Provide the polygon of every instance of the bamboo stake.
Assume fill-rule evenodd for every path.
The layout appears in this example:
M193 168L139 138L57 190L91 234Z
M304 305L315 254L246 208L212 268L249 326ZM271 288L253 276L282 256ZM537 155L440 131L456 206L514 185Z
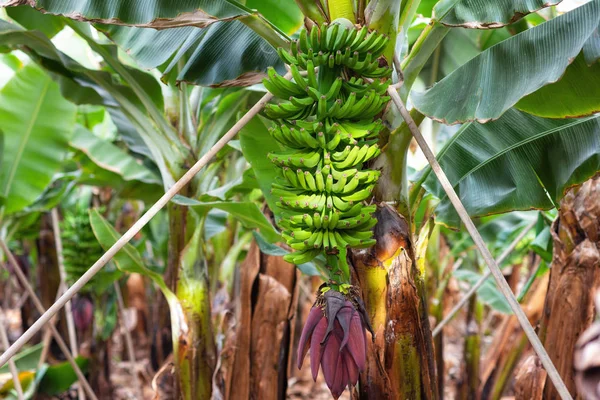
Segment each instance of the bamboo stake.
M435 338L438 335L446 324L452 320L457 313L485 282L492 274L491 269L489 269L469 290L459 301L442 321L438 324L436 326L432 333ZM497 265L500 265L516 247L519 243L535 225L538 221L533 221L524 228L520 233L495 261Z
M135 222L115 244L107 251L41 316L22 336L18 338L8 350L0 356L0 367L6 364L9 358L13 357L74 295L99 271L113 258L116 253L120 250L191 180L252 118L256 116L274 95L267 93L205 154L151 207L142 216L139 220ZM284 77L289 80L292 74L288 73Z
M42 341L44 345L43 349L42 354L38 363L38 367L45 363L47 356L49 352L49 347L51 343L52 335L52 330L48 327L46 327ZM55 298L55 302L65 290L62 281L59 285ZM49 324L56 326L56 316L50 320Z
M82 372L70 352L68 347L56 328L52 323L48 324L54 315L53 313L33 334L34 334L42 328L48 326L50 327L53 336L59 347L71 365L86 393L92 400L98 400ZM0 239L0 248L4 253L11 264L19 282L29 294L38 312L43 315L47 313L32 287L20 268L16 260L8 248L4 240ZM0 358L10 359L14 354L7 356L8 351L15 346L16 341L7 351L0 356ZM0 363L0 367L4 365L6 361ZM20 345L15 352L21 348Z
M516 299L511 289L478 231L447 177L408 111L396 90L390 87L387 91L396 106L401 114L443 188L480 252L492 274L500 290L507 300L512 310L547 372L552 382L563 400L572 400L571 396L539 338Z
M12 358L9 363L9 367L12 377L15 389L17 393L17 397L19 400L23 400L24 398L22 387L20 382L19 377L18 371L15 364ZM5 321L4 311L0 308L0 341L4 349L8 349L9 345L6 328Z
M60 231L58 213L57 208L52 208L51 215L58 265L59 269L60 283L59 292L61 295L68 286L66 280L66 275L64 263L64 259L62 241ZM73 357L78 357L78 347L71 301L68 301L65 306L65 313L70 346ZM81 400L85 400L85 395L82 386L78 385L78 398Z
M124 338L129 360L132 365L131 370L133 374L134 385L136 389L138 398L141 399L143 398L143 389L137 373L135 369L136 361L132 339L131 334L126 325L125 311L125 307L120 286L119 286L118 282L114 282L114 286L116 294L119 313Z

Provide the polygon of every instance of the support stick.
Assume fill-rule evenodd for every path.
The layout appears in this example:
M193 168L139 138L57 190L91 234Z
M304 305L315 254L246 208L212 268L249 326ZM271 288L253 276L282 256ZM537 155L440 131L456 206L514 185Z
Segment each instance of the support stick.
M456 314L466 303L491 275L491 270L488 270L469 290L459 301L442 321L438 324L436 326L432 333L433 337L435 337L440 333L443 328ZM495 261L499 265L503 262L506 257L513 251L518 244L535 225L537 221L534 221L525 227L522 231Z
M133 374L134 385L136 389L138 398L141 399L143 398L143 389L137 373L135 369L136 365L136 361L132 339L131 334L127 327L125 315L125 306L122 295L121 289L118 282L114 282L114 286L116 294L119 311L119 315L124 338L129 360L132 365L131 370Z
M66 280L66 275L64 261L62 241L60 231L58 213L57 209L53 208L51 212L51 216L53 228L54 239L56 250L60 279L60 285L59 292L61 295L68 286ZM78 357L78 347L73 314L70 300L65 305L65 313L70 346L73 357ZM85 395L82 386L78 385L78 398L81 400L85 400Z
M59 347L74 370L87 395L93 400L98 400L78 365L77 365L66 344L53 323L47 324L54 315L53 313L48 319L34 334L42 328L46 326L50 327L53 336ZM29 282L21 270L16 260L8 248L4 240L0 239L0 247L11 264L19 282L29 294L33 302L35 307L40 314L44 315L46 312L40 300L35 293ZM14 354L7 356L8 351L15 346L18 341L18 339L7 351L0 356L1 360L5 358L7 360L13 356ZM0 363L0 367L4 365L7 362L5 361ZM18 347L15 352L19 350L22 347Z
M23 400L24 398L22 387L20 382L19 377L18 371L15 364L12 358L9 362L9 368L12 376L14 387L17 393L18 400ZM2 345L5 349L8 349L9 345L6 328L4 312L0 307L0 341Z
M516 299L498 266L495 262L484 241L469 216L465 208L447 177L405 106L396 90L388 87L388 93L401 114L443 188L485 261L493 276L501 292L502 292L539 358L552 382L563 400L572 400L571 396L534 329Z

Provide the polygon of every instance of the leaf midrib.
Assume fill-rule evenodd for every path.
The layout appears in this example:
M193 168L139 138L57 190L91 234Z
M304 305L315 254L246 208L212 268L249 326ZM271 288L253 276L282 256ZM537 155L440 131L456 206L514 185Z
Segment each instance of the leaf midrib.
M38 103L37 103L33 114L26 132L16 154L15 161L9 171L9 173L5 188L5 195L7 198L11 190L12 182L18 168L17 167L20 163L22 157L26 146L29 140L40 113L41 107L45 99L46 95L51 83L49 79L46 79L46 83L40 95Z
M176 299L175 295L172 292L166 285L163 279L160 275L146 267L142 260L140 258L139 254L134 253L129 246L133 246L129 243L128 243L118 251L124 251L125 254L130 257L137 266L142 270L144 275L148 277L158 286L169 302L170 302ZM102 217L98 211L94 209L92 212L94 216L105 228L109 236L113 238L114 242L110 247L114 246L121 237L107 220ZM133 272L119 268L120 263L118 263L115 257L118 252L113 257L113 259L119 269L123 272L132 274ZM94 230L94 226L92 223L92 229L96 236L96 231Z

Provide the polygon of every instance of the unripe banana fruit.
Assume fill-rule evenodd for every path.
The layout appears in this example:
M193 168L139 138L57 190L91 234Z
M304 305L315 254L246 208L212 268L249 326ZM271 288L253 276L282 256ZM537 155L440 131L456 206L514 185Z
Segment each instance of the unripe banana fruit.
M381 153L377 142L383 126L379 117L390 99L386 95L391 69L381 56L388 42L387 37L364 27L358 28L341 18L330 25L314 26L310 32L303 30L298 39L292 43L290 51L279 49L280 56L289 65L293 80L289 81L280 76L271 68L263 85L279 99L278 103L268 104L264 114L276 123L270 130L271 136L285 147L283 151L269 154L270 160L282 170L280 179L272 185L272 193L279 198L278 206L285 211L279 224L288 243L295 252L284 257L287 261L298 264L307 262L324 252L329 256L339 254L339 262L347 267L344 250L348 247L360 248L372 246L374 242L371 229L377 223L373 215L375 207L362 204L370 198L380 171L363 170L364 164Z

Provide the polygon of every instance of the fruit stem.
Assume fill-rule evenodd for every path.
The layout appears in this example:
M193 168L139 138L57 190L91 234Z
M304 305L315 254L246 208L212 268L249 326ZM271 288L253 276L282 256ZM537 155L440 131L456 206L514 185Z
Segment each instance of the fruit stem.
M351 21L352 23L356 23L354 11L353 0L329 0L328 3L329 15L330 21L334 21L339 18L345 18Z
M346 255L347 253L345 249L341 249L338 254L328 253L326 255L326 268L330 271L330 275L329 286L333 289L340 291L340 285L344 283L349 283L349 279L348 272L349 268L346 261Z

